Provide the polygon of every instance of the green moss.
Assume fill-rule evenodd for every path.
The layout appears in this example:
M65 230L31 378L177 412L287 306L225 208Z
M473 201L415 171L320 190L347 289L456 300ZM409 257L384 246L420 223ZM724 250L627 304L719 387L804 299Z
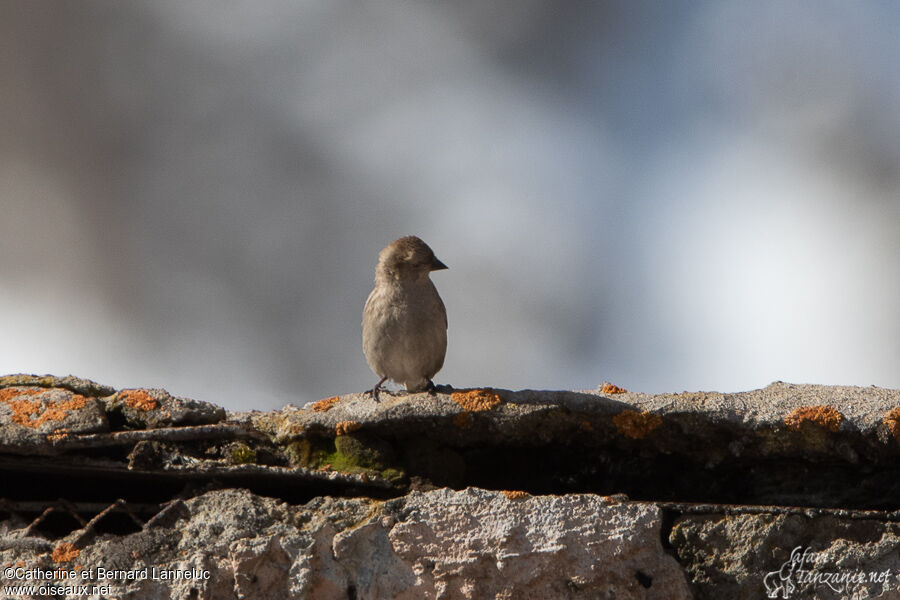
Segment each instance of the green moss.
M244 443L237 443L232 446L231 453L231 461L235 464L248 464L255 463L257 459L257 455L256 451L252 449Z
M291 442L284 446L284 451L292 465L307 468L313 468L311 465L312 443L307 439L302 439Z
M363 435L342 435L335 438L306 438L292 442L284 446L284 450L292 464L306 468L315 469L326 468L346 473L358 474L365 473L371 476L379 476L393 481L405 478L405 471L396 461L396 455L390 444L374 437Z
M352 458L339 452L332 453L323 455L321 459L321 466L329 465L332 470L348 473L356 473L371 472L372 469L355 463Z
M394 483L400 482L406 478L406 474L403 470L392 468L387 468L380 472L381 477L385 479Z
M342 435L334 439L335 451L339 458L348 464L368 469L379 470L386 469L393 460L394 454L393 448L387 443L371 436L359 435Z

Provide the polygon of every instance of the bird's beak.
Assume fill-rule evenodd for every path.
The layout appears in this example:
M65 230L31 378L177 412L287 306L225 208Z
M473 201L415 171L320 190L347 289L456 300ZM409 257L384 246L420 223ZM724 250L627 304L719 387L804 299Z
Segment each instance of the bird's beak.
M439 270L448 269L447 265L446 265L441 261L435 257L431 265L431 271Z

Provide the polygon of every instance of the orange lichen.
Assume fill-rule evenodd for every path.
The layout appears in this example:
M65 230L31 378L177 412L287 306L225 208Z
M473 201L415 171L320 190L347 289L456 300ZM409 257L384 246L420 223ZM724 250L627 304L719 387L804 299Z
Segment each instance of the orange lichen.
M42 395L53 390L32 387L26 388L5 388L0 391L0 401L8 405L12 411L12 422L31 428L38 427L48 421L63 420L69 411L83 408L87 402L87 397L64 390L67 399L62 400L44 399ZM27 395L30 399L20 398Z
M452 392L451 399L466 411L475 412L487 411L492 409L502 403L502 399L489 387L484 389L477 389Z
M0 389L0 402L6 403L13 398L23 395L31 396L45 392L45 389L36 387L10 387L6 388Z
M51 433L46 436L46 439L51 442L55 442L60 441L68 437L70 431L66 428L57 428Z
M335 435L340 436L345 435L358 430L363 426L357 422L351 421L341 421L336 424L335 429Z
M18 399L5 402L13 410L12 421L24 425L28 425L33 415L41 411L42 405L41 400L32 400Z
M502 493L510 500L519 500L528 498L529 496L528 492L517 490L503 490Z
M73 545L67 542L61 542L53 551L51 557L53 561L57 563L64 562L68 562L78 557L80 553L80 550L76 549Z
M896 407L884 415L882 422L889 428L889 429L894 438L900 443L900 407Z
M804 422L811 422L829 431L834 432L838 430L843 419L843 415L833 407L822 405L815 406L805 406L797 408L785 417L784 421L787 426L798 432Z
M139 389L121 391L118 398L123 400L127 407L139 410L147 411L156 409L160 405L157 401L151 397L147 391Z
M338 396L334 396L329 398L323 399L316 402L312 405L312 410L319 412L324 412L328 410L338 401L339 397Z
M465 411L461 411L455 415L453 421L454 425L460 428L466 428L470 426L471 422L471 413Z
M617 386L608 382L604 382L601 388L601 392L605 394L618 394L625 393L628 391L625 389Z
M662 418L656 414L646 411L629 410L631 409L620 412L612 418L617 429L620 434L633 439L643 439L662 424Z

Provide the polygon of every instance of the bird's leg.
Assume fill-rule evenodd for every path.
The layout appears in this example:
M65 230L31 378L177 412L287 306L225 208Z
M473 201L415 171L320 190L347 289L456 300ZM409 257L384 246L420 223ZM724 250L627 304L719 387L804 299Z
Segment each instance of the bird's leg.
M429 379L426 385L423 390L429 393L429 395L435 395L436 393L436 387L432 380Z
M379 401L379 392L383 383L389 378L385 376L380 379L380 380L371 390L367 390L364 394L371 394L374 400L377 402Z

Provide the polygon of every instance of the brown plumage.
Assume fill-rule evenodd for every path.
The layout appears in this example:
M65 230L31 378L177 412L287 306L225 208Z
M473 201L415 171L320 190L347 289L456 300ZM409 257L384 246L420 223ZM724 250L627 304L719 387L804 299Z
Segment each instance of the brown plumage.
M416 236L398 238L381 251L376 269L375 286L368 298L363 313L363 349L369 366L381 379L372 391L375 395L385 380L390 379L405 386L408 391L419 391L433 388L432 377L442 368L447 346L447 319L445 307L429 275L431 271L448 268L434 254L430 247Z

